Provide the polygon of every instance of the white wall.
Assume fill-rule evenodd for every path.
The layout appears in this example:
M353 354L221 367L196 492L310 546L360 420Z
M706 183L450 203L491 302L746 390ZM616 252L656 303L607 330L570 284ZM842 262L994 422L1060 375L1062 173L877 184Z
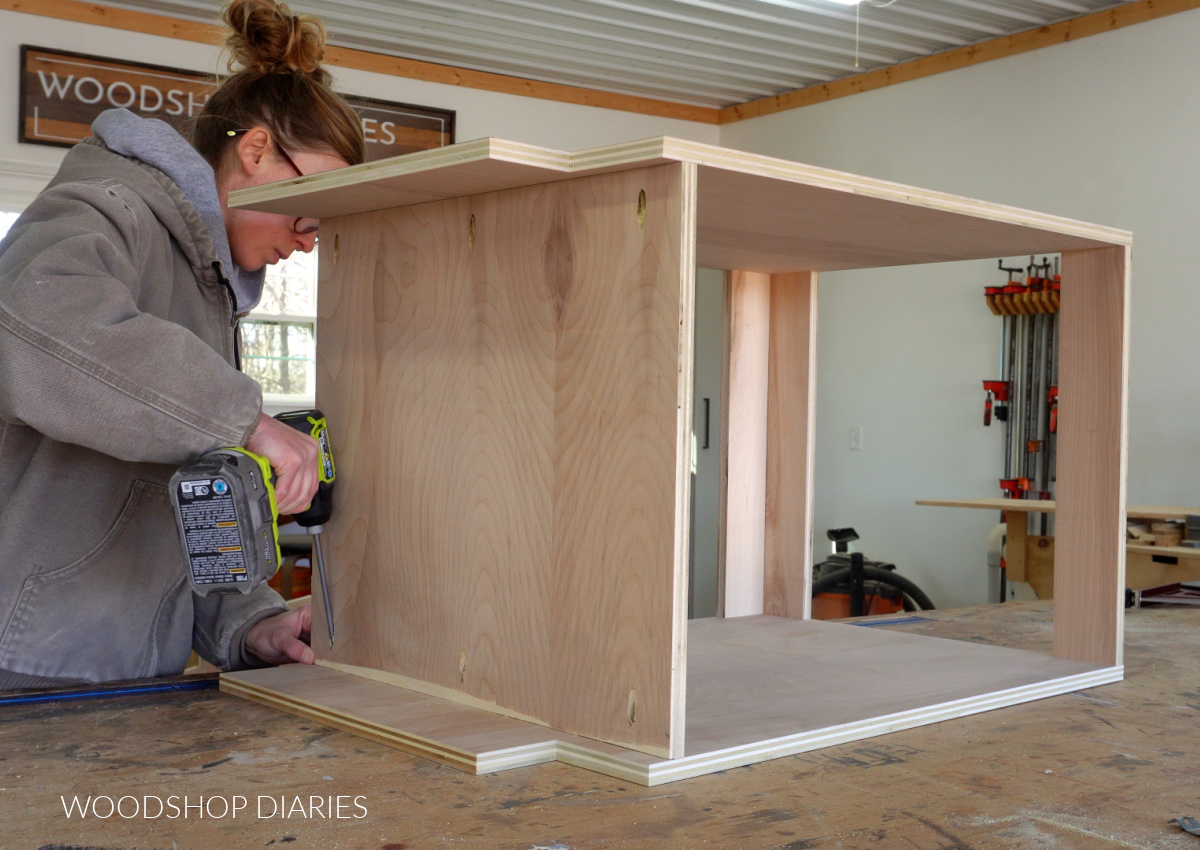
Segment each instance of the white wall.
M1200 221L1200 69L1200 11L1191 11L1085 40L721 128L724 145L1129 229L1134 235L1129 467L1129 503L1200 505L1200 296L1196 291ZM996 377L1000 324L983 306L982 285L996 282L995 262L823 275L821 282L816 506L817 550L825 552L824 528L852 524L863 534L862 552L894 561L942 606L985 602L984 544L994 513L913 507L915 498L994 496L1003 458L1002 430L982 428L982 379ZM865 449L848 451L848 427L865 426Z
M572 150L666 134L715 144L720 133L717 126L462 88L349 69L331 68L337 89L348 93L457 111L456 140L463 141L489 136ZM50 179L65 149L18 143L18 68L21 43L165 65L189 70L217 72L220 55L216 47L8 11L0 11L0 210L20 208Z

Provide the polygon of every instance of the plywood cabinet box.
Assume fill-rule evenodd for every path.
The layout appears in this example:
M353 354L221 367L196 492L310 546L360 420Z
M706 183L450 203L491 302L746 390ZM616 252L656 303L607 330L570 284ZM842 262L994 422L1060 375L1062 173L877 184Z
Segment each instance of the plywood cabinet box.
M558 758L628 779L654 784L1121 679L1129 233L677 139L661 138L571 153L496 140L482 140L239 192L234 205L321 220L317 395L334 435L339 477L337 510L327 532L338 643L329 651L322 610L313 614L317 668L291 667L226 675L223 688L480 772ZM1059 473L1053 657L810 620L817 276L822 271L1062 252ZM694 291L697 266L729 270L722 501L722 618L687 622Z

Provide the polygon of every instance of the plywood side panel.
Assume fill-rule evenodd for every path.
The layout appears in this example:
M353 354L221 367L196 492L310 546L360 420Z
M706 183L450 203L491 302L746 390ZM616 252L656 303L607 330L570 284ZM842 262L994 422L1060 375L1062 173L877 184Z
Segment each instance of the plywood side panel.
M809 271L771 276L767 427L763 613L804 620L810 616L811 602L813 495L813 467L815 447L816 338L817 318L817 274Z
M690 449L678 430L690 420L694 166L672 164L338 219L327 225L321 299L318 391L336 437L342 483L331 535L339 643L323 660L419 680L574 733L617 742L663 756L682 751L688 494L678 483L690 468Z
M1125 517L1128 348L1129 248L1063 252L1062 269L1058 462L1054 591L1056 601L1053 653L1056 657L1108 665L1121 665L1125 552Z
M679 495L680 429L691 425L679 408L690 397L691 313L681 314L682 306L691 304L694 281L690 242L694 173L681 163L561 182L551 187L551 228L543 256L556 319L553 576L550 661L556 686L553 715L555 727L659 754L682 753L683 729L673 710L672 694L682 701L683 639L676 617L686 617L687 540L678 524L687 521L686 493Z
M353 217L326 220L327 246L320 253L317 335L320 341L316 363L316 402L329 421L340 484L334 491L334 511L324 536L338 647L335 657L356 656L371 642L368 620L372 615L370 594L360 598L360 590L365 590L363 571L369 558L368 532L375 520L373 422L370 399L378 378L371 282L382 242L371 228L357 229ZM330 602L314 587L311 643L319 659L331 657L324 608ZM365 486L346 486L351 481L365 482Z
M320 289L318 392L338 444L340 506L331 522L335 604L354 603L339 620L339 645L324 656L335 662L401 673L538 717L547 717L551 682L546 663L551 563L554 323L551 298L544 288L529 284L542 276L539 252L524 249L545 243L537 192L525 191L355 216L331 228L338 261ZM492 239L502 225L515 230L507 241Z
M768 389L771 280L769 275L754 272L732 271L728 275L730 329L728 390L723 399L726 449L724 616L735 617L762 614L765 542Z

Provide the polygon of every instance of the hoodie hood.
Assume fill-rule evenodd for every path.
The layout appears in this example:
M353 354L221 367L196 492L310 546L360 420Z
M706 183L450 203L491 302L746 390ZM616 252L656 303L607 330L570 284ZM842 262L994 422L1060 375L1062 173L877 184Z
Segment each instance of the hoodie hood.
M239 313L249 312L260 301L265 273L264 269L245 271L233 262L212 166L173 128L159 119L143 119L123 107L102 112L92 124L92 131L109 149L124 156L135 158L162 171L176 183L207 228L224 276L230 283L236 298L236 308Z

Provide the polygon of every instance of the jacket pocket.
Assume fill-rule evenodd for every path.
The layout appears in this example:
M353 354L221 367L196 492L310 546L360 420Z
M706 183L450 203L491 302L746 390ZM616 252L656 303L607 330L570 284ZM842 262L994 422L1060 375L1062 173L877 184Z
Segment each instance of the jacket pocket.
M184 616L168 597L189 591L180 581L182 565L168 494L165 487L136 479L114 524L92 550L71 564L27 577L0 642L0 668L31 675L99 681L150 676L157 672L161 642L170 655L178 653L173 644L190 645L191 621L189 605ZM176 622L159 623L162 612L170 612Z

